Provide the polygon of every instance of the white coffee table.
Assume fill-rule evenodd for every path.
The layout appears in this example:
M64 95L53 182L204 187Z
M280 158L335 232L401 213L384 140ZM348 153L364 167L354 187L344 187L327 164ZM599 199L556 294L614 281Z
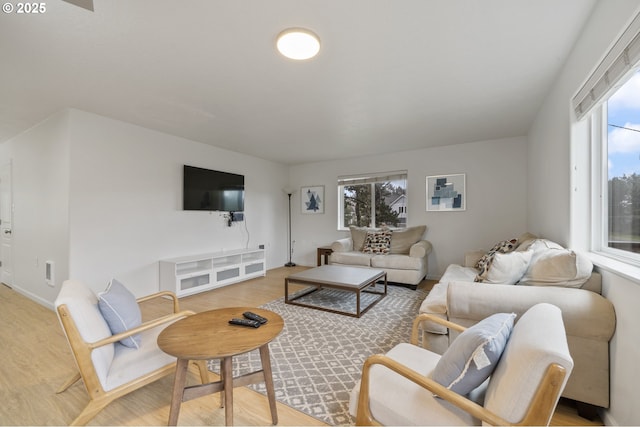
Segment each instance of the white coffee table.
M387 295L387 276L384 270L336 265L325 265L293 274L285 278L285 303L356 317L360 317ZM322 288L328 288L351 292L356 294L356 312L354 313L298 301L301 298ZM361 304L361 295L362 291L380 296L362 310ZM293 296L289 295L289 283L308 285L309 289L297 293ZM366 289L376 284L379 279L384 279L384 292L379 292Z

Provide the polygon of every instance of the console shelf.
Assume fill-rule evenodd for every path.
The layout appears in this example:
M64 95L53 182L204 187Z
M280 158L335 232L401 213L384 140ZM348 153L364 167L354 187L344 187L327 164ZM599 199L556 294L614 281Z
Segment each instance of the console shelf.
M265 262L265 249L242 249L179 257L175 258L160 260L159 266L160 289L175 292L178 297L189 295L257 277L264 276L266 271Z

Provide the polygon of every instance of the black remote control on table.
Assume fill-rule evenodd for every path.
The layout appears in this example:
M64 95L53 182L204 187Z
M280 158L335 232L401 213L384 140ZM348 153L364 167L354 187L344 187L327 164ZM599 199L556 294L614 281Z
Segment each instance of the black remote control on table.
M252 320L257 321L261 324L262 324L266 323L268 319L265 318L255 313L248 311L243 313L243 316L248 319Z
M254 320L246 319L234 318L229 321L230 325L231 324L249 327L257 328L260 326L260 322Z

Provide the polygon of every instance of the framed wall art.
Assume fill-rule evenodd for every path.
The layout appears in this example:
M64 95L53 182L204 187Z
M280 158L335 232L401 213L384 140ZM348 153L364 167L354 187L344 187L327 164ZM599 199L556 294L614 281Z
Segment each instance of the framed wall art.
M452 174L450 175L439 175L426 177L426 211L462 211L466 210L466 174Z
M307 187L301 187L301 212L304 214L324 214L324 186L309 186Z

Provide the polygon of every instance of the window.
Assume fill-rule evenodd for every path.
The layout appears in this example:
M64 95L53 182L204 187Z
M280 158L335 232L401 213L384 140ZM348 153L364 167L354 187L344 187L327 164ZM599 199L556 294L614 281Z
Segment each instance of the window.
M407 171L394 172L338 177L339 206L338 219L338 229L346 229L351 226L368 227L376 227L387 226L395 228L405 228L407 223Z
M590 116L593 164L592 173L592 230L591 237L592 249L620 259L640 264L640 70L640 15L637 15L573 99L574 110L578 119Z
M602 200L600 220L601 230L599 237L599 249L616 255L640 254L640 72L635 71L629 80L617 89L613 93L594 114L594 123L601 122L593 127L601 138L594 138L602 171L601 188ZM640 261L640 255L633 255L632 257ZM624 251L629 253L619 253Z

